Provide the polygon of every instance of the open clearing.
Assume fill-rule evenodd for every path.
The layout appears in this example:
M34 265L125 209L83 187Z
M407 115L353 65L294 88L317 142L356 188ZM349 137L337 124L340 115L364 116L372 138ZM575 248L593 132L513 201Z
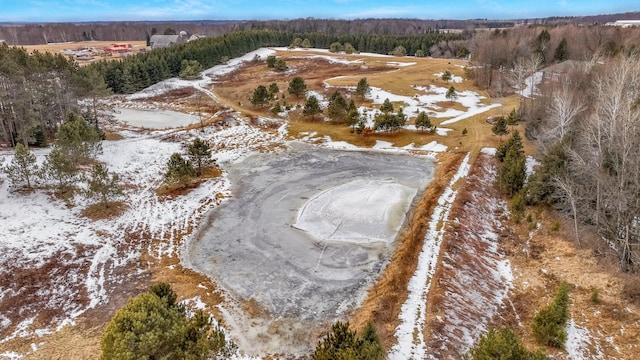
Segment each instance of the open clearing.
M314 50L262 49L206 71L200 81L169 80L131 96L108 99L106 106L171 116L170 110L190 118L189 124L143 117L128 126L125 121L103 124L110 135L99 160L121 175L126 185L123 215L94 222L81 214L90 203L78 196L70 206L41 189L27 194L9 192L7 179L0 182L0 258L5 281L0 283L0 358L97 358L101 331L116 310L154 281L169 281L189 308L203 308L220 320L242 352L269 358L302 358L332 321L351 319L357 327L373 319L391 358L458 358L491 326L511 325L531 348L535 348L528 325L534 313L550 299L559 280L572 284L572 320L567 351L547 350L559 359L608 358L630 359L636 354L640 322L637 305L624 296L623 275L596 261L592 253L566 240L562 230L551 230L557 220L542 210L529 209L535 226L510 224L504 200L493 186L496 164L479 150L494 147L502 140L491 133L486 117L508 113L518 102L517 96L491 100L466 78L459 60L335 54ZM286 93L288 81L295 76L304 76L310 92L325 100L337 89L348 95L361 77L367 77L374 90L364 99L354 99L361 112L371 119L387 96L398 108L430 111L437 133L422 133L410 124L399 131L364 137L351 133L345 125L303 118L297 105L304 101ZM209 141L223 172L180 195L161 197L157 193L168 157L198 136ZM248 100L255 86L278 83L280 102L291 105L289 110L274 116L267 108L253 107ZM289 69L279 73L252 59L256 54L263 58L272 53L285 58ZM453 84L460 93L458 101L442 101L442 91ZM601 291L602 303L593 305L588 301L593 288ZM436 75L449 69L457 80L446 83ZM13 155L3 150L0 162L7 164ZM48 150L36 150L41 163Z

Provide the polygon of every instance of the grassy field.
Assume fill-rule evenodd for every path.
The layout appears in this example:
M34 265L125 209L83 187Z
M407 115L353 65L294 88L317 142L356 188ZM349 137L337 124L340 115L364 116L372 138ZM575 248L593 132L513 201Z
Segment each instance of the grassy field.
M317 92L327 97L337 88L354 87L361 78L366 77L371 86L399 95L412 97L418 92L411 85L446 87L454 85L457 91L473 91L484 97L483 104L500 103L503 105L443 127L453 129L445 136L402 129L391 133L377 133L367 139L350 132L350 128L344 125L327 123L318 119L312 121L302 116L300 109L289 112L289 132L294 138L306 133L316 132L318 137L330 136L333 141L345 141L357 146L370 147L376 145L376 140L386 141L400 147L412 144L419 146L435 141L446 146L451 150L476 153L484 147L494 147L507 138L495 136L486 120L489 116L506 115L513 109L518 107L519 100L517 96L493 99L467 79L464 68L467 62L462 60L404 57L383 57L377 56L333 54L311 51L279 51L278 56L284 58L290 70L285 73L273 71L263 63L248 64L241 70L227 75L216 85L214 91L226 105L251 116L273 116L269 111L269 106L259 107L251 105L249 98L257 85L262 84L266 86L275 81L281 91L279 103L295 108L304 104L304 99L289 95L286 91L289 81L296 75L304 78L309 90ZM447 71L464 79L461 83L449 83L434 75ZM459 102L448 101L437 104L445 109L467 110ZM357 106L377 107L371 100L354 98ZM329 62L324 57L335 56L340 62ZM431 119L436 126L446 119ZM532 153L532 146L525 143L525 151ZM468 130L466 136L462 134L464 129ZM397 102L394 106L403 106ZM411 118L416 114L408 114Z

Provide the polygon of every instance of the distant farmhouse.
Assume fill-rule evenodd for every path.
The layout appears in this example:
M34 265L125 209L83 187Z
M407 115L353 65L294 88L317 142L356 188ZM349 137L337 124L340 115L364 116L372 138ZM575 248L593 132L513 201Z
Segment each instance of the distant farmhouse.
M150 45L152 49L161 48L166 48L178 44L185 43L188 39L188 35L185 31L181 31L178 35L155 35L151 36L150 41Z
M607 23L605 24L608 26L612 26L623 27L623 28L640 26L640 20L616 20L618 21Z

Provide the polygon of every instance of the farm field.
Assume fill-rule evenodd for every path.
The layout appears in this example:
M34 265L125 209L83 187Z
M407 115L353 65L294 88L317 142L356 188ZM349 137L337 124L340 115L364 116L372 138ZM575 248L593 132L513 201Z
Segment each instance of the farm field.
M0 329L0 358L58 358L91 359L98 357L100 336L106 323L125 302L159 280L171 283L186 307L205 310L217 318L239 349L234 359L305 358L334 320L350 320L354 328L375 322L389 359L460 358L491 327L512 326L531 350L536 347L529 325L535 312L552 298L560 281L568 281L572 290L571 319L566 350L545 349L557 359L615 358L630 359L636 354L640 323L637 306L624 300L621 275L597 262L591 252L566 239L560 228L570 227L545 209L528 209L532 221L518 225L510 221L508 204L495 186L497 162L491 155L503 139L492 133L488 117L506 115L521 101L516 94L496 100L477 88L465 73L466 62L459 60L383 56L370 54L333 54L322 50L261 49L205 71L201 80L171 79L129 96L113 96L102 103L103 114L114 118L101 124L107 133L99 160L121 175L126 186L123 212L106 219L92 219L82 212L89 204L80 199L68 204L46 193L13 194L5 181L0 181L0 249L3 271ZM408 116L408 123L396 131L381 131L364 137L347 125L326 120L323 113L311 118L301 113L306 99L287 93L288 83L298 75L306 81L308 95L315 95L324 108L335 90L354 102L369 127L386 99ZM158 194L167 158L197 137L208 140L221 170L185 193ZM253 106L249 99L257 86L277 83L282 112L272 113L269 106ZM437 128L433 132L416 129L415 118L424 110ZM286 60L286 71L269 69L263 60L271 54ZM361 78L366 78L372 91L360 98L353 91ZM9 163L12 153L0 149L0 163ZM593 289L599 289L600 303L591 302ZM24 212L38 215L38 222L18 215ZM536 149L525 140L525 152L531 156ZM452 85L458 95L452 99L445 94ZM170 112L180 112L185 118L173 120ZM447 82L440 76L448 70L453 78ZM48 150L35 152L41 162ZM509 128L523 133L523 124Z

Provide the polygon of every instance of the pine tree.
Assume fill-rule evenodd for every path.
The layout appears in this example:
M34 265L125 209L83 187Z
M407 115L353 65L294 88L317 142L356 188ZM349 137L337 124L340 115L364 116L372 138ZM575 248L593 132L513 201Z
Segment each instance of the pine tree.
M522 140L518 130L515 130L507 141L502 143L497 146L495 157L501 162L503 162L507 153L511 148L515 148L518 153L524 154L524 148Z
M364 99L366 95L370 93L371 89L366 78L361 78L358 82L356 87L355 94L361 98L362 99Z
M189 317L184 307L176 302L177 296L168 284L156 284L148 291L139 295L132 299L122 308L118 310L105 329L101 340L102 360L169 359L208 359L229 358L235 350L235 345L227 341L223 331L218 327L214 327L209 316L200 310Z
M500 136L508 134L509 130L508 131L507 123L506 119L502 116L499 116L495 122L492 127L492 132L497 135Z
M304 79L298 76L299 77L295 77L290 81L288 89L289 94L295 95L298 98L306 93L307 86L304 81Z
M345 100L342 96L339 91L336 90L332 95L329 100L329 104L327 108L327 116L332 119L337 121L340 120L340 121L344 119L347 113L348 107L349 107Z
M393 112L394 109L392 104L388 98L386 98L380 108L381 111L385 113Z
M269 85L268 91L271 97L271 98L275 99L280 91L278 86L277 83L274 82Z
M422 111L418 114L418 115L415 121L415 126L422 131L426 129L430 131L434 128L429 117L426 112Z
M275 55L268 55L266 59L266 63L268 68L274 68L277 58Z
M99 198L102 204L106 208L108 208L113 199L120 195L122 195L123 191L120 181L119 175L115 173L109 173L108 169L99 163L94 165L89 178L87 180L88 187L85 193L90 198Z
M80 163L92 158L102 151L101 140L102 140L100 132L95 128L91 126L80 116L70 111L58 132L55 144L58 149L74 163Z
M44 164L43 165L45 178L50 181L54 182L54 186L59 192L64 192L71 188L76 181L78 176L78 170L76 164L68 157L55 145L47 156Z
M563 282L557 292L553 302L547 306L543 308L534 316L532 326L534 335L541 345L556 347L562 349L567 339L567 334L565 328L566 323L569 319L569 285L565 282Z
M453 98L453 100L457 99L458 95L457 96L456 90L454 86L451 86L447 91L447 92L445 95L446 98L452 100Z
M497 330L492 328L486 335L480 337L479 342L470 350L468 355L463 359L472 360L493 360L497 359L528 360L545 360L549 358L541 351L532 352L527 349L515 332L508 328L504 328Z
M254 91L250 101L253 105L258 105L262 107L267 103L271 97L267 89L264 85L259 85Z
M385 353L374 325L370 321L366 326L361 336L357 336L356 332L349 329L349 322L343 323L339 321L332 326L331 331L318 343L314 352L311 357L314 360L381 360L385 358Z
M308 97L303 110L303 115L312 117L312 120L315 120L315 115L321 113L322 111L319 104L318 100L315 96L311 96L309 97Z
M507 152L503 162L498 171L498 176L499 186L502 192L508 196L512 196L519 192L523 188L526 178L526 160L524 154L514 147L511 147Z
M188 146L187 150L188 156L191 163L194 164L196 172L196 176L201 176L204 168L209 166L215 163L215 160L211 158L211 153L210 146L208 142L199 138L197 138Z
M170 158L167 163L167 170L164 177L166 183L173 184L178 184L184 186L190 185L195 172L192 165L190 161L184 159L180 153L174 153Z
M6 173L12 187L17 189L23 184L25 184L26 188L31 188L33 180L40 175L39 167L36 162L36 157L30 151L30 150L21 143L16 145L14 152L14 157L9 165L8 165L1 169Z

